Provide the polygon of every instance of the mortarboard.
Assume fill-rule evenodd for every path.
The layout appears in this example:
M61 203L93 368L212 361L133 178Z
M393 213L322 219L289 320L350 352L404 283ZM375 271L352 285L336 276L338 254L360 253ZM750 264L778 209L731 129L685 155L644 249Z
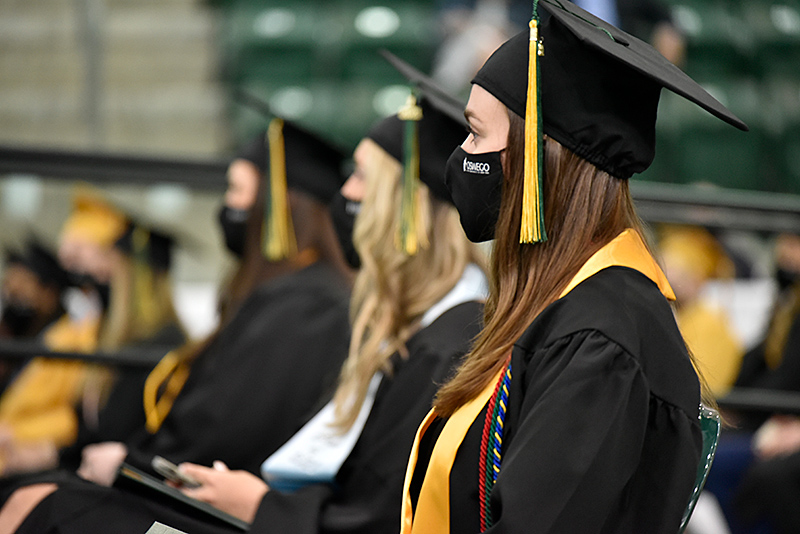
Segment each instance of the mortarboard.
M526 119L526 177L521 242L545 241L541 204L541 135L546 134L600 169L616 177L625 179L646 169L652 161L655 153L655 122L661 88L666 88L698 105L720 119L742 130L748 129L745 124L710 95L698 84L649 45L605 22L566 0L542 0L534 3L534 13L530 29L511 38L492 55L473 79L473 83L482 86L516 114ZM537 4L551 14L542 26L538 26Z
M131 222L125 232L116 242L115 246L138 261L148 264L156 271L168 271L172 262L172 253L175 241L173 237L161 232L146 227L140 224Z
M309 194L325 204L329 202L342 185L344 180L341 169L345 156L343 151L316 134L290 121L283 120L283 131L286 165L286 176L287 186ZM266 132L262 132L242 149L236 157L250 161L267 177L269 169L269 143Z
M20 264L24 265L25 259L23 254L13 249L8 248L4 250L5 263L8 265L15 264Z
M63 225L61 232L62 237L67 236L75 236L93 242L100 246L112 246L128 227L128 220L127 216L104 199L99 192L88 186L80 186L76 191L73 197L73 210Z
M690 226L669 225L662 230L658 246L662 258L666 265L678 265L684 270L693 274L704 281L709 278L731 278L735 273L734 265L719 242L709 231L702 227Z
M403 206L401 210L400 239L403 250L410 254L415 252L417 243L424 245L426 238L418 235L416 219L416 184L418 180L426 184L433 195L447 202L453 202L442 178L447 160L454 148L461 144L466 136L466 122L463 115L464 103L440 87L430 78L396 56L386 51L381 51L382 55L407 79L412 87L412 94L405 108L375 124L368 133L366 137L374 141L393 158L404 166L404 185Z
M236 95L242 102L266 116L270 120L268 129L257 136L237 157L251 162L257 166L267 180L263 236L263 248L265 256L272 262L293 256L298 251L288 204L287 187L307 193L327 205L345 180L341 170L344 159L344 152L318 135L294 123L275 116L267 105L258 98L240 91Z

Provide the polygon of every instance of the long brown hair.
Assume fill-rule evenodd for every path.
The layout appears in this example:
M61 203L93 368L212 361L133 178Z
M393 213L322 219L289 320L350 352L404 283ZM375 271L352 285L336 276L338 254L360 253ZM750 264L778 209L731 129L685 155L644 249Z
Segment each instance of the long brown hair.
M300 268L312 259L328 262L349 283L353 278L353 273L347 266L337 240L328 209L321 201L295 189L289 189L288 193L291 216L299 253L298 257L274 262L267 260L262 251L262 240L267 180L262 177L259 181L256 199L247 221L244 252L238 267L220 300L220 327L224 327L245 300L257 286L265 281Z
M496 240L490 264L490 294L485 310L485 328L456 376L439 391L435 403L436 412L445 417L479 394L505 364L515 342L538 314L557 299L580 268L593 254L627 228L633 228L641 232L641 224L634 209L627 181L615 178L574 154L552 139L545 137L544 190L545 225L549 240L538 244L519 244L523 189L524 143L524 119L509 111L510 127L503 166L505 178L500 213L495 236Z

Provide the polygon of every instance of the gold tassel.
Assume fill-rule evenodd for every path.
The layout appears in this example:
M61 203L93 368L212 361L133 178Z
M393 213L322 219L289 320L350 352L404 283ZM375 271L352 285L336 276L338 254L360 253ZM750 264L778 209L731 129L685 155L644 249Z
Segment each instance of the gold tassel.
M263 230L264 238L263 249L265 257L271 261L276 261L294 256L297 252L297 245L289 207L287 187L285 149L283 131L283 119L275 118L270 123L267 136L270 168L269 181L269 197L265 207L265 221Z
M401 251L410 256L415 255L420 248L427 248L429 244L427 233L422 214L419 184L420 157L419 152L418 124L422 117L422 109L417 103L416 97L412 94L404 108L398 112L398 118L406 122L404 136L404 172L400 216L396 237L396 244Z
M540 69L538 57L544 54L543 46L539 39L538 30L538 18L534 7L534 15L529 24L530 29L528 85L526 108L525 135L524 185L520 238L520 243L534 243L547 241L547 237L544 224L542 185L542 161L543 157L542 124L540 94Z

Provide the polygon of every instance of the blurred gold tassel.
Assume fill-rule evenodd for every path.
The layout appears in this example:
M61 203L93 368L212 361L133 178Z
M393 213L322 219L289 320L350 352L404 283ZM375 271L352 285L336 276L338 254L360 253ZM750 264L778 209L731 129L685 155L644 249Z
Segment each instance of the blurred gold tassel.
M265 206L264 239L263 249L267 260L276 261L294 256L297 252L297 245L290 212L287 188L285 149L283 131L283 119L275 118L270 123L267 136L270 169L269 180L269 197Z

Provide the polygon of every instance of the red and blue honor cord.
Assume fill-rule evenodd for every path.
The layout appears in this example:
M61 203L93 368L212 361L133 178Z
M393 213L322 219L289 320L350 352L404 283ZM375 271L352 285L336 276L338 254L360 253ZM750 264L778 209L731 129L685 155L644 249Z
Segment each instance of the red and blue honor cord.
M480 532L484 532L493 524L490 504L491 492L500 471L502 456L503 429L508 403L509 387L511 379L511 364L510 359L505 371L498 381L494 392L488 404L482 435L479 462L479 482Z

